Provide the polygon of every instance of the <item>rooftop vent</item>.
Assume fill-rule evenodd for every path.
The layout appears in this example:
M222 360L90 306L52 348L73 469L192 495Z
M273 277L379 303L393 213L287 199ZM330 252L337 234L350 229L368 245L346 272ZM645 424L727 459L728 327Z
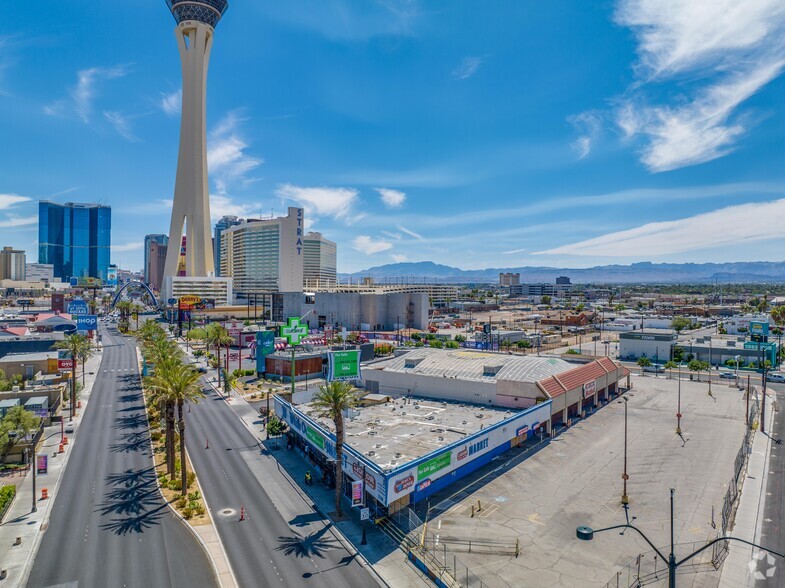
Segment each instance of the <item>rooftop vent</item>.
M498 374L501 370L503 366L499 365L484 365L483 368L483 376L494 376Z
M407 358L409 357L405 358L405 362L404 367L407 368L413 368L417 366L423 361L423 357L415 358Z

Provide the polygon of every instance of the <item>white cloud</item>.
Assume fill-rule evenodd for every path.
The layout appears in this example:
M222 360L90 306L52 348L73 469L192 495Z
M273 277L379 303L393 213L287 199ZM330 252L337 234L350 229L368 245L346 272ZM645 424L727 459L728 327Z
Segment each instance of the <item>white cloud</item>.
M785 223L785 198L770 202L745 204L727 207L679 220L649 223L632 229L615 232L598 237L540 252L535 254L562 254L580 256L643 257L660 256L721 247L737 247L748 243L783 238L783 227Z
M93 103L96 95L98 82L123 77L129 72L129 67L124 65L105 68L99 67L91 68L77 72L77 84L68 90L69 98L59 100L44 108L44 112L50 116L65 115L72 111L85 123L89 123L91 118Z
M137 142L140 140L133 134L128 117L119 112L113 111L104 111L103 114L104 118L109 122L122 137L132 142Z
M247 218L253 216L258 217L261 211L261 204L257 203L242 204L236 203L229 197L222 195L210 195L210 204L211 218L214 222L224 216L236 216L242 218Z
M283 184L276 189L276 195L281 198L295 201L305 209L306 216L329 217L339 220L343 220L348 223L357 219L353 209L358 202L358 191L351 188L333 187L301 187L288 184Z
M4 210L12 207L17 204L31 201L32 199L28 197L22 196L15 194L0 194L0 210Z
M391 254L391 258L396 262L398 263L402 263L408 261L408 257L406 255L400 254Z
M237 111L230 111L208 135L208 152L207 156L210 175L214 182L217 191L224 195L229 187L238 183L244 185L252 181L247 175L263 163L263 159L247 155L246 150L249 146L242 137L239 127L246 119L240 117Z
M517 249L505 251L501 252L502 255L506 255L517 254L527 251L527 249L523 248L521 249Z
M406 228L402 226L398 226L398 230L420 241L425 241L424 237L417 233Z
M653 172L667 171L716 159L730 152L752 124L739 111L741 104L782 73L785 62L785 4L780 0L715 0L700 2L693 0L618 0L614 18L617 23L633 29L638 45L637 81L620 101L614 118L626 138L640 135L645 141L640 160ZM675 104L657 104L652 86L667 81L677 81L683 93L674 97Z
M159 105L165 114L172 117L179 115L181 111L182 94L182 90L178 90L171 93L161 93L160 98Z
M452 73L452 77L457 80L462 80L467 79L475 74L484 61L484 57L473 56L475 57L465 57L459 66L454 69Z
M375 241L369 236L365 235L361 235L352 240L352 247L356 250L369 255L391 249L394 246L388 242L379 240Z
M567 120L576 130L579 134L578 138L572 143L572 147L578 154L578 160L584 159L591 151L593 144L599 135L601 128L601 121L599 113L592 111L589 111L568 117Z
M37 224L39 219L37 215L25 217L21 217L14 215L8 214L5 220L0 221L0 228L9 228Z
M400 208L406 200L406 194L403 192L398 190L381 188L374 189L378 192L383 203L388 208Z
M386 236L392 239L396 240L400 240L403 236L399 233L396 233L384 230L382 230L381 233Z
M114 252L124 252L138 250L144 248L144 243L140 241L141 242L130 242L125 244L119 245L112 245L111 249Z

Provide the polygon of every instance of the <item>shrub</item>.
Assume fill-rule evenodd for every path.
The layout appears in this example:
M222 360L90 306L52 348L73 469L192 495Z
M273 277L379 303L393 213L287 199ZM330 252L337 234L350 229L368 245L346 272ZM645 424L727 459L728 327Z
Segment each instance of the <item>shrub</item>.
M187 502L186 498L181 496L177 499L176 504L177 508L181 509L181 510L185 508L187 506Z
M159 441L162 437L162 432L158 431L153 431L150 436L152 441L155 442Z
M187 497L189 501L193 501L197 502L200 500L201 496L200 492L198 490L187 494Z
M13 485L8 485L0 488L0 513L3 513L6 507L11 503L14 498L16 491L16 487Z
M175 491L180 491L181 489L181 483L179 479L173 479L169 481L168 486L170 490Z
M194 484L196 480L196 476L194 472L188 472L187 475L187 485L189 488Z
M193 516L193 511L190 507L186 507L185 509L184 507L182 514L185 519L191 519Z
M194 515L197 516L201 516L205 511L204 507L200 504L196 504L192 509Z

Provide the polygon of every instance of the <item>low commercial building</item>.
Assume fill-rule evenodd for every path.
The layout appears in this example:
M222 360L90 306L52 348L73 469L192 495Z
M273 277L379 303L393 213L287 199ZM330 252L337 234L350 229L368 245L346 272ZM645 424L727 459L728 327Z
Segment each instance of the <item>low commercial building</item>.
M706 336L683 341L678 344L684 349L686 357L691 356L700 361L704 361L714 365L723 365L730 361L735 365L738 356L739 366L743 367L753 363L757 365L762 361L769 361L772 366L777 365L777 359L778 343L776 339L760 343L748 340L743 337L710 337Z
M6 379L11 379L15 376L20 376L27 380L32 379L37 373L48 374L53 374L58 372L58 355L57 351L48 351L44 352L20 353L10 353L0 358L0 368L4 372Z
M640 358L647 358L653 361L667 362L673 357L673 347L677 344L678 336L675 331L668 329L645 329L619 333L619 357L623 360L635 361Z

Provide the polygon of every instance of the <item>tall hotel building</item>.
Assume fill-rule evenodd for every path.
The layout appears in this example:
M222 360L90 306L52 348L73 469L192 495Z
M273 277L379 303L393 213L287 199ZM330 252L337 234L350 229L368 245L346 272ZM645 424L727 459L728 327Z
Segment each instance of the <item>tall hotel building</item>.
M105 205L68 203L63 205L46 201L39 201L39 264L52 264L54 276L65 281L73 277L92 277L106 280L110 259L111 235L111 208Z
M336 285L337 275L337 247L335 242L325 239L321 233L312 232L305 235L303 242L303 250L304 286L306 290L315 290Z
M304 212L302 208L289 207L287 216L264 220L251 219L223 230L221 234L221 278L229 277L233 279L233 290L236 296L243 298L252 293L269 292L303 292L304 250Z
M151 234L145 236L144 251L144 281L155 290L161 290L163 286L164 269L168 248L169 239L168 235L160 234Z
M236 216L223 216L214 226L213 246L214 254L215 275L220 276L222 275L220 271L221 263L221 243L223 231L228 228L239 224L244 221Z

